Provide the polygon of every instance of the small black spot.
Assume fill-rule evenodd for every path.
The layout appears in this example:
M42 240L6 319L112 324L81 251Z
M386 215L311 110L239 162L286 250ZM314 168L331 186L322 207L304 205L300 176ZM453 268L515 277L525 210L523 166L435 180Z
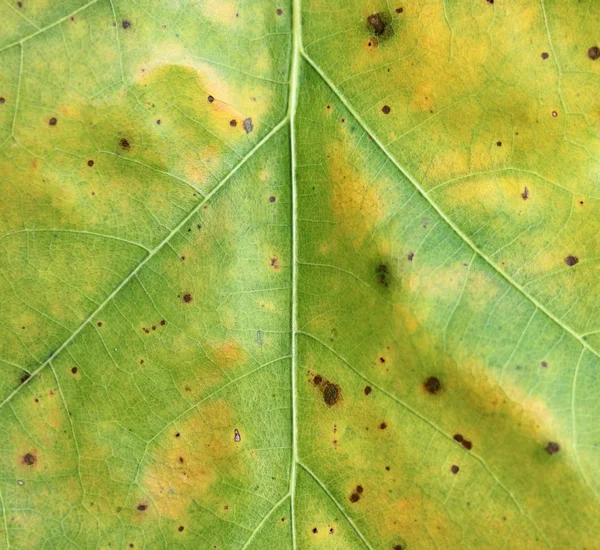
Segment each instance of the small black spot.
M552 455L558 453L560 450L560 446L558 443L550 441L546 446L546 451L550 454Z
M529 197L529 190L527 186L525 186L523 191L521 194L521 196L523 200L527 200Z
M384 422L382 422L381 424L380 422L379 429L384 430L387 428L387 424Z
M378 281L382 286L389 287L389 280L390 276L389 271L387 264L381 264L376 268L376 272L378 275Z
M351 503L355 503L359 501L360 500L360 496L358 493L354 492L350 495L349 499Z
M367 22L372 31L376 35L381 35L385 32L387 24L384 20L382 13L378 13L368 16Z
M208 99L209 103L215 102L214 101L215 98L212 95L209 95L207 99Z
M370 386L366 386L364 389L364 393L365 395L369 395L372 391L372 388Z
M100 321L98 321L97 324L98 327L102 327L103 323Z
M243 122L243 127L247 134L251 133L253 130L253 126L252 119L250 118L246 118Z
M464 438L463 437L461 434L455 434L453 437L454 440L460 443L461 442L462 442Z
M588 57L592 60L596 60L600 58L600 48L597 46L593 46L588 49Z
M579 261L578 258L572 255L568 255L564 260L565 264L571 267L572 266L576 265Z
M20 379L20 383L23 384L32 377L31 376L30 374L26 372L26 373L23 374Z
M459 471L459 466L455 465L452 465L451 470L451 471L453 474L457 474Z
M131 22L127 20L123 20L122 23L122 25L123 29L127 29L131 27Z
M119 142L120 147L125 150L129 150L130 148L130 144L127 139L123 138L121 138Z
M185 294L183 297L183 301L186 303L190 303L193 299L192 295L190 294Z
M270 196L269 198L269 202L272 203L274 203L276 201L276 197L274 196Z
M78 372L78 368L76 367L72 367L71 369L71 373L74 374L76 374Z
M323 398L325 403L330 407L334 405L338 402L340 395L340 389L338 385L327 382L323 390Z
M396 13L403 13L403 11L404 11L402 7L396 8Z
M51 117L49 120L49 125L51 126L55 126L57 123L57 119L55 117Z
M425 380L424 385L424 387L427 392L431 394L435 394L438 393L442 386L440 381L438 378L434 377L429 377Z
M318 533L318 531L317 527L315 527L312 529L312 533L314 534Z
M232 127L236 127L237 125L237 121L235 119L231 119L233 120L230 120L230 126Z
M283 10L280 8L279 7L276 11L277 15L280 16L283 14Z
M379 360L380 363L384 364L385 362L386 361L384 357L380 357Z
M167 325L166 324L166 319L165 321L164 319L160 321L160 325L163 326Z
M23 457L23 461L26 465L30 466L34 465L37 459L36 458L32 453L26 453Z
M387 105L384 105L381 110L382 110L383 113L387 115L388 114L391 112L391 108Z
M94 162L93 160L89 160L88 159L87 164L89 167L93 167L94 166Z
M161 120L159 118L157 121L156 119L156 124L159 125L161 124Z
M178 432L176 434L175 432L175 437L178 438L179 438L181 434Z
M178 529L179 532L182 532L184 530L184 526L179 526Z
M147 509L147 505L145 504L140 504L137 506L137 510L141 511L145 511Z
M503 146L502 145L502 142L501 141L497 141L496 145L499 147Z
M544 61L545 60L549 58L549 54L546 52L542 52L541 57Z

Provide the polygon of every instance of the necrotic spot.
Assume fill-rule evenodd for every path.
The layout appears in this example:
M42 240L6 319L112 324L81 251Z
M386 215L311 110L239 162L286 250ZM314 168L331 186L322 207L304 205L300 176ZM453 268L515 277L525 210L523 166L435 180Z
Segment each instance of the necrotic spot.
M31 453L26 453L23 457L23 461L26 465L31 466L36 463L36 457Z
M424 387L427 392L431 394L436 394L441 388L441 383L438 378L434 377L430 377L426 379L424 383Z
M330 407L336 404L339 398L339 387L336 385L331 383L327 383L323 390L323 398L325 403Z
M560 446L558 443L550 441L546 446L546 451L550 454L552 455L558 453L560 450Z
M568 255L564 260L564 261L568 266L572 266L576 265L579 261L578 258L572 255Z
M588 48L588 57L592 60L596 60L600 58L600 48L596 46L595 46Z

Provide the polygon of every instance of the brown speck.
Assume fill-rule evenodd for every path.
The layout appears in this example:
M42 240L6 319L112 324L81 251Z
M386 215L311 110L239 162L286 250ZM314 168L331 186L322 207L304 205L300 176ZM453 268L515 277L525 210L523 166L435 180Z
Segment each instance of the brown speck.
M163 326L167 325L166 324L166 319L165 321L164 319L160 321L160 325Z
M127 139L123 138L121 138L119 142L120 147L125 150L129 150L130 149L130 145Z
M387 428L387 424L384 422L383 422L379 425L379 429L384 430Z
M145 504L140 504L137 506L137 510L140 511L145 511L147 509L147 505Z
M367 19L367 22L373 33L377 35L382 35L385 31L387 26L380 13L370 15Z
M21 384L23 384L29 380L31 376L30 374L26 372L22 375L20 380Z
M178 529L179 532L182 532L184 530L184 526L179 526Z
M521 194L521 196L523 200L527 200L529 197L529 191L527 186L525 186L523 191Z
M92 160L88 160L87 164L89 167L93 167L94 165L94 161Z
M317 527L315 527L312 529L312 533L314 534L318 533L318 531Z
M380 284L386 287L390 286L389 285L389 269L387 265L385 264L381 264L377 267L376 272L378 275L378 280Z
M236 127L237 125L237 121L235 119L231 119L233 120L230 120L230 126L232 127Z
M323 398L325 403L330 407L334 405L338 402L340 395L340 389L338 385L327 382L323 390Z
M383 357L379 357L379 362L383 364L386 362L385 358Z
M364 492L364 488L360 485L357 485L356 490L359 494L362 494Z
M190 303L193 299L191 294L185 294L183 297L183 301L186 303Z
M100 321L98 321L97 324L98 327L102 327L103 323Z
M4 97L0 97L0 104L4 104L5 102L6 101Z
M321 384L322 380L323 380L322 377L323 376L317 375L313 378L313 382L316 386L317 385Z
M279 270L280 268L278 257L274 256L270 259L270 264L275 270Z
M390 466L387 466L385 467L386 471L390 471L391 467L390 469Z
M575 265L579 262L578 258L572 255L568 255L564 260L565 264L570 267Z
M459 470L459 467L457 465L453 465L452 464L451 471L453 474L457 474Z
M404 8L400 7L395 9L396 13L401 14L399 13L403 13L403 9Z
M500 147L502 146L502 142L501 141L497 141L496 144L499 148Z
M372 388L370 386L366 386L364 389L364 393L365 395L369 395L372 391Z
M156 122L157 125L160 125L161 124L161 120L159 119L157 119Z
M387 105L384 105L381 110L382 110L383 113L387 115L388 114L391 112L391 108Z
M280 16L283 14L283 10L280 8L279 7L276 11L277 15Z
M57 123L57 119L55 117L51 117L49 120L49 125L51 126L55 126Z
M272 203L274 203L276 201L276 197L274 196L270 196L269 198L269 202Z
M247 134L251 133L253 130L253 126L252 119L250 118L246 118L245 120L244 118L243 125L244 129Z
M34 465L37 459L36 458L32 453L26 453L23 457L23 463L29 466L30 466Z
M414 257L414 253L413 252L409 252L407 256L408 261L412 261Z
M76 367L72 367L71 369L71 373L74 374L76 374L78 372L78 368Z
M423 384L426 391L431 394L435 394L438 393L442 386L440 381L438 378L431 376L433 377L428 377Z
M464 448L468 450L471 450L472 446L472 442L468 440L464 439L461 443Z
M544 61L545 60L549 58L549 54L546 52L542 52L541 57Z
M453 437L454 440L460 443L462 442L464 438L463 437L461 434L455 434Z
M546 446L546 451L551 455L558 453L560 450L560 446L558 443L550 441Z
M600 48L597 46L593 46L588 49L588 57L592 60L596 60L600 58Z
M395 545L393 548L393 550L403 550L403 547L400 545Z
M548 364L546 361L541 361L541 365L543 368L547 368Z
M552 117L556 117L558 116L558 112L556 111L552 111Z
M178 438L179 438L181 434L178 432L176 434L175 432L175 437Z
M351 503L355 503L359 501L360 499L360 497L358 493L354 492L350 495L349 499Z
M179 463L183 464L184 463L184 459L183 457L179 457L178 459Z
M123 20L122 23L122 25L123 29L127 29L131 27L131 22L127 20Z
M209 95L207 99L208 99L209 103L213 103L215 99L212 95Z
M494 4L494 0L485 0L488 2L486 3L493 4Z

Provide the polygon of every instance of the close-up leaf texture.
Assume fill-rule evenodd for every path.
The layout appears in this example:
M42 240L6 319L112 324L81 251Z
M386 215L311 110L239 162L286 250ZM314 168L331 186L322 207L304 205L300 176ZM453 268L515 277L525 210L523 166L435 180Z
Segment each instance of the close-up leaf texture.
M0 549L374 549L599 549L600 540L600 0L3 0L0 4Z

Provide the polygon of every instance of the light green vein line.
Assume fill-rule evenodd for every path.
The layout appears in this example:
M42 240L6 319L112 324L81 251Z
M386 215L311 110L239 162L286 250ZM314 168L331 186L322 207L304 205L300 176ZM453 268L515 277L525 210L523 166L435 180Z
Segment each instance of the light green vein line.
M493 262L491 258L478 248L472 240L449 218L416 180L403 168L377 136L372 131L346 99L316 63L302 50L301 55L317 73L355 119L371 137L373 141L397 168L401 174L409 180L429 204L457 235L497 273L556 324L567 332L585 348L600 359L600 353L595 350L576 332L562 321L529 293L509 275Z
M8 550L10 548L10 544L8 527L6 510L6 506L3 497L1 489L0 491L0 504L2 508L2 512L4 528L6 541L7 546L6 547Z
M95 4L99 0L91 0L90 2L72 12L60 19L42 28L35 32L24 37L5 46L0 48L0 52L6 50L19 44L23 45L22 44L31 39L43 33L51 28L56 26L67 20L71 17L82 11Z
M255 529L251 534L244 545L241 550L245 550L248 548L252 541L277 508L290 497L290 493L288 492L276 503L272 507L263 518L259 523Z
M252 148L203 200L199 202L167 236L153 249L144 258L130 273L108 296L79 326L40 366L31 373L31 377L24 383L19 386L4 399L0 404L0 409L7 403L29 383L34 379L36 375L46 367L48 363L66 348L83 329L122 289L143 267L150 259L154 257L189 220L219 191L256 152L259 149L288 122L287 116L279 123L257 144Z
M306 471L321 488L329 497L339 510L344 517L348 522L364 544L369 550L372 550L372 547L366 539L353 520L349 516L341 505L324 483L320 480L318 476L312 472L308 466L301 462L297 463Z

